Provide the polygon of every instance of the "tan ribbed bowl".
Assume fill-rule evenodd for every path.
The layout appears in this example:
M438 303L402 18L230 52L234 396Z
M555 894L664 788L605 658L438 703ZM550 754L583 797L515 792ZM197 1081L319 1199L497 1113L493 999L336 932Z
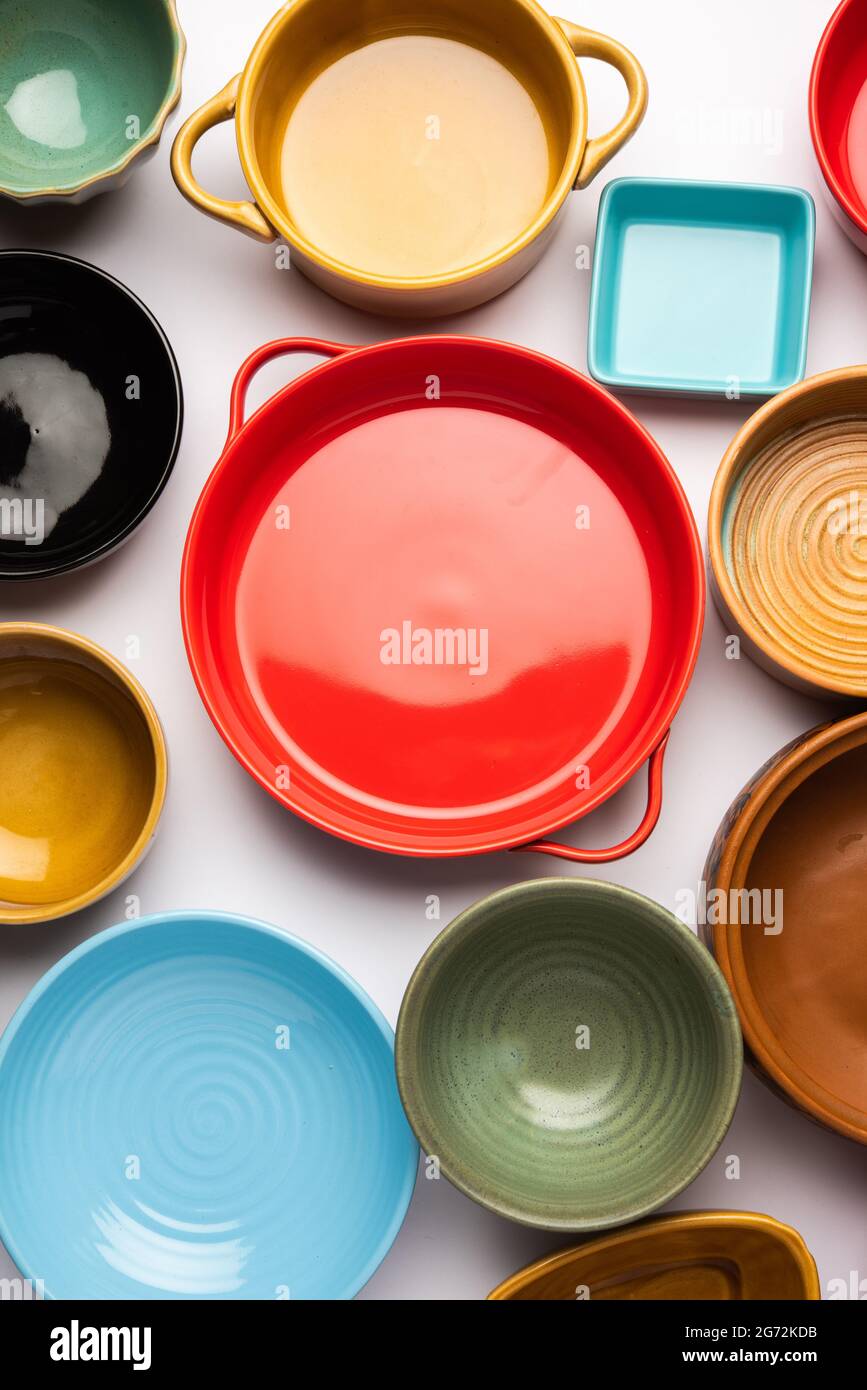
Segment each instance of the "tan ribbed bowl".
M718 470L710 501L708 531L712 592L719 611L754 659L779 680L814 695L867 698L867 367L861 364L815 376L778 395L757 411L735 436Z

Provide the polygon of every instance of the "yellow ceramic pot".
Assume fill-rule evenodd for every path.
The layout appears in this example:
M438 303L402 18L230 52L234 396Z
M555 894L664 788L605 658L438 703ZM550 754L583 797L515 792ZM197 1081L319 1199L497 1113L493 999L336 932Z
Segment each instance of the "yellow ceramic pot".
M29 924L58 919L92 904L120 884L139 862L153 839L165 797L167 777L166 745L156 712L144 690L118 661L86 638L44 624L0 624L0 923Z
M171 167L180 190L196 207L264 242L288 242L293 264L329 294L376 313L421 316L456 313L490 299L516 282L541 256L572 188L584 188L639 126L648 97L643 71L631 53L612 39L550 17L532 0L415 0L409 4L372 0L359 7L346 0L292 0L274 17L256 44L243 72L188 120L175 142ZM190 168L195 145L207 129L234 117L240 158L254 201L230 202L206 193L197 183ZM628 92L627 112L611 132L588 141L588 104L577 56L604 60L622 73Z
M797 1231L765 1215L745 1212L709 1211L676 1215L647 1221L543 1259L507 1279L488 1296L493 1301L651 1301L698 1300L815 1301L821 1298L816 1264Z

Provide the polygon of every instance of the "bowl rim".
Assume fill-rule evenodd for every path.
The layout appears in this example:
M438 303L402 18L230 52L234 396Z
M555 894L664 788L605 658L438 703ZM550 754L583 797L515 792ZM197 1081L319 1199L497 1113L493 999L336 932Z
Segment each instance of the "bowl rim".
M6 639L36 639L51 642L75 655L83 653L116 684L121 686L132 700L147 729L154 761L154 786L147 815L136 840L121 860L96 883L74 896L49 904L22 905L0 904L0 926L27 926L57 921L96 903L120 885L136 868L153 840L165 804L168 776L168 752L164 733L154 705L144 688L123 663L90 639L67 629L36 622L0 623L0 661Z
M749 797L730 823L724 819L724 841L719 863L707 887L737 888L760 840L779 809L804 782L837 758L867 744L867 711L818 726L783 748L757 774L749 785ZM821 1124L857 1142L867 1145L867 1113L842 1102L836 1112L821 1098L832 1095L828 1088L806 1077L813 1085L807 1090L786 1064L788 1053L776 1042L751 985L742 946L740 925L713 924L712 930L713 951L734 997L747 1047L764 1072L796 1106ZM853 1117L862 1115L860 1123Z
M691 929L666 908L636 891L600 879L556 877L526 881L499 889L467 907L439 933L416 965L401 1003L396 1030L395 1061L398 1086L407 1118L425 1155L438 1157L440 1171L453 1185L480 1205L521 1225L554 1231L602 1231L622 1226L652 1212L678 1195L702 1172L721 1143L731 1123L741 1090L743 1063L742 1035L737 1010L726 980L714 957ZM417 1057L421 1046L421 1017L443 962L475 931L479 912L488 915L491 906L540 897L602 898L612 906L627 901L645 917L646 928L659 931L675 949L695 964L706 987L706 999L718 1022L721 1058L727 1074L720 1085L715 1124L705 1130L703 1146L679 1170L676 1178L652 1198L628 1210L603 1217L582 1218L573 1212L536 1214L480 1189L469 1170L440 1142L429 1123L418 1079Z
M76 559L45 563L42 567L24 572L7 566L6 561L0 556L0 582L22 583L51 578L89 567L113 553L129 540L152 511L168 484L176 464L182 442L185 414L185 405L182 380L176 355L167 334L151 309L123 282L91 262L57 251L17 247L0 249L0 273L7 258L24 257L33 261L51 261L75 267L93 275L118 292L140 312L154 331L162 347L174 382L176 405L174 437L161 472L156 480L149 496L133 518L100 545Z
M828 21L820 39L814 58L810 76L808 102L810 131L816 157L826 184L840 207L857 229L867 236L867 210L857 205L838 176L825 143L821 108L818 89L826 60L840 24L848 10L864 0L842 0Z
M707 521L708 557L715 589L729 615L759 652L803 687L840 697L867 698L867 687L862 683L828 680L820 672L795 659L761 628L749 612L733 582L726 562L723 545L724 516L728 498L744 467L750 467L750 449L756 434L778 415L785 413L791 403L814 394L821 395L826 388L845 381L861 381L867 390L867 364L856 364L830 370L807 378L770 399L748 418L733 437L717 469L710 496ZM784 434L791 426L784 424L777 435Z
M224 469L235 466L236 457L269 414L291 400L312 378L341 371L341 365L365 355L416 352L432 342L438 350L469 349L473 352L504 354L514 361L531 361L569 380L575 390L588 391L627 428L664 477L682 528L676 541L685 542L684 565L695 588L695 602L679 668L680 677L669 698L660 705L656 719L647 723L631 759L605 787L598 785L578 815L569 807L540 828L535 838L572 826L610 799L650 758L681 708L696 668L706 613L705 567L696 519L681 482L661 446L623 402L591 378L559 360L523 346L494 339L456 334L424 334L347 347L343 352L301 373L253 412L234 436L230 436L202 489L188 527L180 573L180 603L183 640L193 680L210 719L229 751L263 790L286 809L325 832L368 849L403 856L435 859L456 858L518 847L529 842L521 832L499 835L481 846L464 842L458 847L413 842L396 845L369 826L362 831L339 826L335 819L295 803L292 790L280 790L243 748L225 696L226 682L211 676L204 656L203 625L193 593L193 575L209 506ZM335 400L342 395L335 375Z
M20 1003L0 1036L0 1073L11 1043L31 1012L53 983L80 959L115 938L157 926L182 922L199 924L203 928L214 923L226 924L273 938L317 964L347 989L374 1024L388 1046L393 1049L394 1033L375 1001L345 968L318 947L280 926L230 911L183 909L149 915L109 927L80 943L57 961L38 980ZM388 1253L402 1226L413 1195L418 1173L417 1153L412 1145L401 1194L387 1230L350 1291L343 1294L346 1299L352 1299L371 1278ZM9 1231L0 1187L0 1239L17 1267L26 1278L36 1278ZM50 1300L53 1296L46 1287L45 1297Z
M761 1232L784 1248L791 1257L802 1280L805 1300L816 1301L822 1297L816 1263L802 1236L795 1228L764 1213L738 1210L708 1209L697 1211L688 1210L648 1220L636 1226L625 1227L599 1239L572 1246L531 1263L504 1280L489 1293L486 1301L513 1301L516 1295L532 1287L539 1277L569 1266L581 1258L626 1245L638 1237L688 1232L730 1228Z
M174 55L171 74L163 99L147 129L122 158L74 184L64 185L44 185L36 189L18 190L8 184L0 183L0 196L19 203L39 202L46 200L73 200L87 190L109 181L121 181L132 165L148 151L158 146L169 117L178 105L182 94L182 77L187 47L185 34L180 22L176 0L157 0L165 10L174 39Z
M531 245L554 220L574 186L587 143L588 127L588 100L579 62L561 26L534 0L506 0L509 5L522 10L535 23L540 37L564 74L571 97L571 124L569 140L558 178L536 215L516 237L485 257L459 269L433 275L395 276L364 271L332 257L291 223L283 207L273 197L261 173L253 135L255 102L263 86L262 75L277 34L289 25L301 10L317 4L319 0L295 0L275 13L255 43L240 78L235 121L237 142L243 172L258 208L290 246L320 269L354 285L394 290L432 291L467 283L503 265Z

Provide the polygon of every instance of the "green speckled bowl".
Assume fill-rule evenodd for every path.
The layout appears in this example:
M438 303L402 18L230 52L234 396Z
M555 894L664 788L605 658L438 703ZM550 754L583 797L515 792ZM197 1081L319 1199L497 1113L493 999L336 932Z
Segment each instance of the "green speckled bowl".
M441 933L418 964L404 998L397 1027L396 1066L403 1106L425 1153L438 1159L441 1173L480 1204L523 1224L554 1230L600 1230L638 1219L674 1197L703 1170L724 1137L737 1102L742 1076L742 1040L735 1007L724 979L711 956L686 926L657 904L629 890L590 880L547 878L500 891L467 909Z
M134 165L155 150L168 115L179 101L185 45L174 0L0 0L0 194L21 202L82 201L98 192L121 186Z

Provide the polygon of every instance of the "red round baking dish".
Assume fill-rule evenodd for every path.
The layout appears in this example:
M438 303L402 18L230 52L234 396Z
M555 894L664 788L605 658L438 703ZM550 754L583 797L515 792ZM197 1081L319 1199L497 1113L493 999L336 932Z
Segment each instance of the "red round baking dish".
M425 336L356 348L302 338L269 343L247 359L234 383L228 443L195 508L183 560L181 601L184 635L193 675L210 717L235 757L276 799L314 825L369 848L416 856L454 856L519 846L589 863L618 858L643 844L660 816L662 759L670 724L688 686L700 641L705 599L701 549L694 520L676 475L649 434L613 396L567 367L524 348L474 338ZM649 804L639 829L613 848L584 851L543 839L604 802L649 759ZM247 388L258 369L276 356L301 352L330 359L299 377L243 422Z
M836 220L861 251L867 253L867 0L843 0L827 24L815 56L810 80L809 107L811 133L816 155L831 197L829 203Z

